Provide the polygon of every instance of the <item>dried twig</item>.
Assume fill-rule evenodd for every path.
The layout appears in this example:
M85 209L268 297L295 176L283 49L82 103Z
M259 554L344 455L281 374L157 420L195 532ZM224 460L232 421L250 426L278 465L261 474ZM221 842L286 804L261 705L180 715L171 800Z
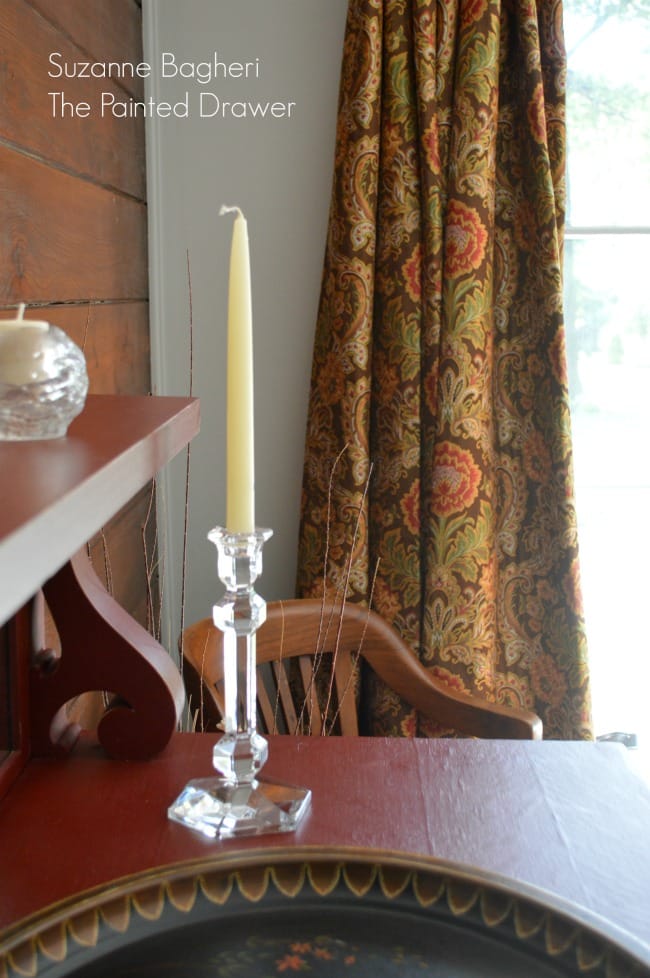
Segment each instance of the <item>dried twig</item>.
M309 689L305 691L305 696L297 722L295 733L299 732L304 722L304 716L307 705L307 700L315 690L316 679L323 659L325 643L334 612L330 612L330 616L326 629L324 624L327 595L327 587L329 552L330 545L332 500L335 472L343 456L349 447L349 443L346 443L337 456L331 469L328 486L325 547L323 562L323 581L321 606L319 624ZM309 714L308 733L311 736L312 728L311 713Z
M158 615L157 622L155 627L156 635L160 637L162 634L162 624L163 606L162 595L164 595L165 581L165 562L164 553L162 553L158 562L158 585L161 598L158 608Z
M183 532L182 563L181 592L180 627L182 637L185 625L185 600L186 592L189 506L190 467L191 459L191 442L187 445L186 454L185 490ZM186 253L189 304L189 397L193 396L193 302L191 272L189 249ZM181 654L180 661L181 676L183 672L183 658Z
M147 630L156 638L154 615L154 605L152 581L155 571L155 552L157 541L157 529L154 539L153 552L150 559L148 551L147 535L149 523L153 509L156 489L156 481L154 477L151 482L151 487L146 515L141 527L141 538L145 565L146 613Z
M282 668L282 664L284 648L285 620L284 611L284 605L282 601L280 601L281 617L281 631L279 657L279 667ZM280 683L276 682L276 693L274 709L273 733L278 733L278 720L280 705Z
M86 320L84 330L81 347L81 351L85 353L90 321L91 311L91 303L88 304Z
M362 517L365 501L367 497L373 467L371 463L358 510L344 577L344 583L337 635L331 663L331 675L327 699L323 715L324 720L323 724L322 735L326 735L326 728L325 724L329 711L332 699L337 659L340 645L340 640L343 624L343 615L346 601L356 542Z
M366 616L362 633L358 648L351 657L351 666L352 666L348 680L342 692L339 697L337 708L333 716L330 724L329 733L333 732L335 724L341 711L343 702L355 675L365 639L366 632L368 627L370 613L372 606L375 585L381 558L378 557L376 562L371 585L368 605L366 609Z
M99 532L100 537L102 544L102 548L104 561L104 565L106 584L106 588L109 594L113 597L114 590L110 557L107 540L104 527L102 527Z
M206 630L206 634L202 652L201 665L200 697L198 715L200 718L201 728L201 732L204 732L204 686L205 664L207 650L209 637L209 631Z

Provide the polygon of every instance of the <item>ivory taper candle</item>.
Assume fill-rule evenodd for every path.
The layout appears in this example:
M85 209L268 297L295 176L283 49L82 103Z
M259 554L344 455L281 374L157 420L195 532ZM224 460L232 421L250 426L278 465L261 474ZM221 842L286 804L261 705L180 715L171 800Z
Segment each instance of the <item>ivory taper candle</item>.
M236 212L231 247L229 277L227 363L227 486L226 497L226 528L232 532L249 533L255 530L254 501L254 413L252 315L249 249L247 223L239 207L222 207L220 213Z

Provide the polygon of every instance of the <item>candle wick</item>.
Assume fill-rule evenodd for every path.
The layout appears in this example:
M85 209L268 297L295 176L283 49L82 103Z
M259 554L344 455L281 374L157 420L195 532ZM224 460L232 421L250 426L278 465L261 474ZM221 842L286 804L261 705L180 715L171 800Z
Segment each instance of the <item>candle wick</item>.
M243 214L241 210L238 206L234 206L222 205L219 212L220 216L230 213L236 213L243 218Z

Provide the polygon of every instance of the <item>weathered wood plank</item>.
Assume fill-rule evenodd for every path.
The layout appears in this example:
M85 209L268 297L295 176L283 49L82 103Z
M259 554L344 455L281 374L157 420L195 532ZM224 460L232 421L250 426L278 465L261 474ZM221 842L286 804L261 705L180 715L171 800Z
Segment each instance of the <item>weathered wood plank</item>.
M2 221L0 225L0 303L82 301L122 298L141 300L148 296L146 205L55 170L6 147L0 146L0 172L2 176Z
M90 60L104 62L113 61L137 64L143 60L142 48L141 13L140 6L132 0L57 0L29 0L30 4L44 15L51 23L59 26L87 55ZM143 79L125 80L122 83L129 93L141 99L143 93Z
M39 157L103 185L117 189L141 199L146 197L144 122L142 118L118 118L110 111L101 111L101 92L109 92L119 103L130 102L130 96L111 79L50 78L47 71L54 70L48 59L51 52L59 52L63 61L75 63L85 55L24 0L4 0L0 6L0 64L2 96L0 100L0 136ZM87 117L72 116L70 107L62 112L60 98L52 99L51 92L64 92L66 101L75 105L84 102L91 106ZM60 4L58 9L68 9L66 4Z

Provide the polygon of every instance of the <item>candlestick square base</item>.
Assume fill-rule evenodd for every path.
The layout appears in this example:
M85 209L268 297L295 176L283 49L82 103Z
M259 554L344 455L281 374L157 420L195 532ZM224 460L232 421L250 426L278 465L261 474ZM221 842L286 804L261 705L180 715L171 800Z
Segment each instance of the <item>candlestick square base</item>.
M224 778L210 777L190 781L173 804L167 809L169 818L197 831L212 839L293 831L311 806L311 790L275 782L254 780L247 783L235 782Z

